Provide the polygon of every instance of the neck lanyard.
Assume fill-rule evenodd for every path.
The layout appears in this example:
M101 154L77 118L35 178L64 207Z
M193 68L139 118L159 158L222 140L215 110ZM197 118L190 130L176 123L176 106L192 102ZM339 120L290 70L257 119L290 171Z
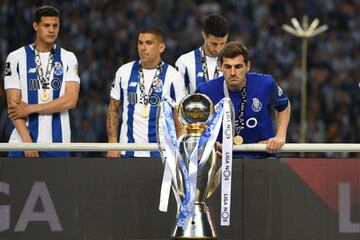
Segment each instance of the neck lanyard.
M36 43L34 43L33 46L35 54L35 61L37 72L37 77L41 84L42 89L44 90L49 89L50 79L50 75L54 59L54 48L51 49L48 59L48 64L47 64L45 76L44 75L43 69L42 67L40 55L38 50L37 49Z
M206 61L206 57L204 47L203 45L201 48L201 61L202 69L204 76L205 81L208 81L209 79L209 75ZM217 78L219 76L220 70L220 65L219 58L217 58L217 61L215 71L213 77L213 78Z
M244 116L247 99L246 100L247 93L246 88L247 90L247 84L246 78L244 84L244 85L241 91L241 102L239 110L239 115L238 119L235 120L235 132L234 143L237 144L241 144L243 141L243 139L240 134L241 130L243 130L245 127L245 121ZM224 90L224 96L228 98L230 98L229 93L226 82L225 78L224 80L224 86L223 84Z
M140 62L139 71L139 87L141 94L141 99L144 105L142 110L141 111L141 115L145 118L149 117L150 110L149 109L147 106L149 102L150 98L153 94L156 88L157 88L157 83L158 85L160 80L161 82L160 76L162 72L162 62L160 62L157 67L156 70L151 86L150 86L148 94L145 94L145 82L143 70L141 63Z

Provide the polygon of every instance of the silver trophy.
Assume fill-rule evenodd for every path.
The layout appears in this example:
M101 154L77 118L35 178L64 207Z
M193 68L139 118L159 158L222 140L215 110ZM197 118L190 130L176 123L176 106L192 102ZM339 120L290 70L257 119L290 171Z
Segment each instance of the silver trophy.
M179 226L178 222L181 214L178 212L176 223L170 239L218 239L216 235L215 229L211 219L210 213L205 201L216 189L219 184L221 174L219 170L222 161L217 162L217 159L214 145L207 152L208 157L205 163L198 167L196 181L195 198L192 213L187 222L184 226ZM207 127L208 122L212 119L214 112L214 106L212 102L206 95L200 94L193 94L184 98L180 103L178 108L179 118L185 129L184 133L179 137L178 142L179 152L186 166L188 173L192 151L198 151L197 161L198 164L204 153L204 148L198 148L199 139ZM185 196L186 178L178 155L175 162L176 166L175 177L173 175L173 190L176 189L178 195L183 203Z

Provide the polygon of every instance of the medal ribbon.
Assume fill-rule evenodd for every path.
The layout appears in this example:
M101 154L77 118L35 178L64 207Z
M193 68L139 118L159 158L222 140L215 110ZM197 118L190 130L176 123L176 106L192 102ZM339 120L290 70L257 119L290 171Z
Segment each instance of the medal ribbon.
M141 98L144 105L146 107L149 102L150 97L152 96L157 86L158 81L162 81L160 80L160 76L162 72L162 62L160 62L157 66L154 78L153 79L152 83L149 89L149 91L147 95L145 93L145 88L143 68L140 62L139 71L139 87L141 94Z
M35 56L35 60L36 68L38 73L37 75L37 79L40 81L42 89L44 90L49 89L50 79L50 75L54 59L54 48L51 49L48 59L48 64L47 64L45 76L44 75L41 63L41 60L39 52L37 49L36 43L33 44L33 45Z
M240 135L241 129L242 131L245 127L245 121L244 116L247 99L246 100L247 94L247 82L245 79L244 85L241 91L241 102L239 110L239 118L235 120L235 135ZM228 89L227 86L225 78L223 86L224 88L224 93L225 97L230 98Z
M210 80L209 79L208 67L207 66L206 57L204 49L204 47L201 47L201 62L204 80L206 81ZM220 72L220 62L218 57L214 74L212 79L218 77Z

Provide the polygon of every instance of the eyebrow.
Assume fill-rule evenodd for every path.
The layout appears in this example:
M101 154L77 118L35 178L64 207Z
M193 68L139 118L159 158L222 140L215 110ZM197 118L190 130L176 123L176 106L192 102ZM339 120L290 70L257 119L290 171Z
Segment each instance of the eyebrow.
M235 65L231 64L224 64L224 66L229 67L233 66L237 67L241 67L245 65L241 63L239 64L233 64Z
M59 25L59 23L51 23L43 22L42 24L47 26L54 25Z
M144 40L138 40L138 43L144 43L151 44L155 42L154 40L148 40L142 41Z

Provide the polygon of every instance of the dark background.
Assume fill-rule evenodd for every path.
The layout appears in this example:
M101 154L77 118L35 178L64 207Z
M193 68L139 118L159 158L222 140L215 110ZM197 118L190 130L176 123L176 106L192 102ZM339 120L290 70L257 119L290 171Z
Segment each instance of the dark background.
M82 159L78 158L60 159L10 159L2 158L0 162L0 181L10 184L10 196L0 192L0 205L11 205L11 222L9 230L0 232L0 239L78 240L87 240L162 239L168 239L175 223L175 202L173 196L170 197L169 213L163 213L158 210L160 189L163 169L160 159L147 158L125 159ZM359 202L359 193L360 159L234 159L233 166L232 198L231 205L231 227L223 227L219 226L220 214L220 187L208 201L214 223L220 239L245 240L329 240L360 239L360 233L339 233L338 207L338 182L348 182L351 186L351 222L358 225L360 221ZM64 232L51 232L48 222L30 222L25 232L13 232L32 186L37 181L42 181L46 183ZM36 211L42 211L41 201L38 201Z

